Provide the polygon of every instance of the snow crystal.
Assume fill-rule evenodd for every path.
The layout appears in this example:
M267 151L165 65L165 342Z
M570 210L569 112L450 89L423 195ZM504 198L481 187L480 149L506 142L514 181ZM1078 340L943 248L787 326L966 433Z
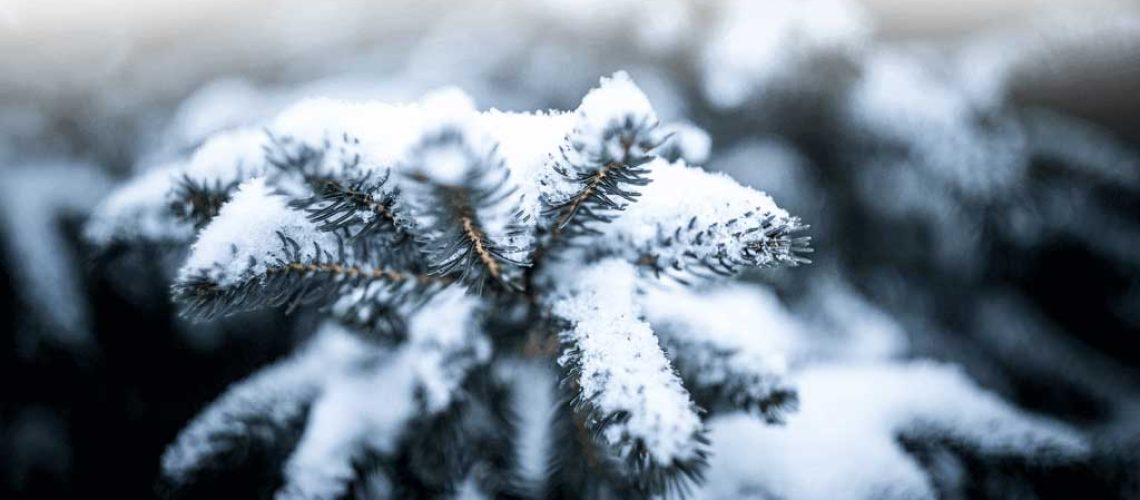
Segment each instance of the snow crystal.
M748 492L761 492L774 497L803 499L936 498L933 486L913 457L908 456L897 440L901 437L954 442L988 455L1036 457L1040 459L1073 459L1087 453L1086 441L1067 426L1024 414L974 385L959 369L926 361L903 364L831 365L806 370L795 378L801 397L800 411L784 426L769 426L744 415L729 416L711 421L714 451L703 496L709 498L736 498Z
M627 411L630 419L606 427L602 437L611 445L622 446L633 440L642 442L654 460L661 464L695 458L700 451L695 437L701 430L701 424L687 393L669 363L648 324L641 320L635 302L637 271L631 264L611 259L590 267L574 277L568 296L554 303L553 313L573 323L573 327L561 334L565 341L571 342L580 354L565 353L559 361L563 364L577 363L581 369L577 380L582 398L604 416Z
M200 233L180 274L180 279L186 279L203 270L220 285L230 285L265 272L274 259L281 258L282 243L278 232L296 241L304 258L309 259L316 257L314 245L320 245L323 251L335 252L337 244L333 234L319 231L306 217L305 213L287 206L287 199L273 193L263 178L256 178L242 183L229 202L222 206L218 214Z

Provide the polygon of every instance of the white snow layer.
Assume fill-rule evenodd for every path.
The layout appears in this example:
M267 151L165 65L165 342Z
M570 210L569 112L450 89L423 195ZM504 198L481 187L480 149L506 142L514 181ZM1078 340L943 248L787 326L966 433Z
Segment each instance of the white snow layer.
M391 169L395 171L390 189L405 181L403 167L413 165L430 167L428 176L446 184L460 181L469 164L444 157L410 159L423 139L451 126L464 131L478 152L494 149L511 173L511 182L519 187L510 210L500 211L509 216L517 211L526 225L538 223L542 199L564 197L575 190L551 165L560 149L578 143L593 154L620 148L620 141L604 135L605 128L629 117L652 126L658 120L645 95L623 71L602 79L599 87L588 92L575 112L516 113L493 110L478 112L471 98L458 89L446 88L428 94L415 103L352 102L325 98L306 99L284 110L263 129L254 126L218 133L196 150L190 158L150 172L107 199L88 229L88 236L96 243L107 244L116 239L139 238L152 241L186 241L194 229L170 214L170 194L181 175L211 187L223 187L258 176L270 176L275 187L291 193L296 186L268 166L266 155L281 154L280 148L306 146L320 150L331 149L316 167L324 175L350 177L371 173L377 179ZM693 157L701 157L708 143L690 133L683 146ZM506 226L489 221L490 227Z
M96 207L84 228L84 238L98 247L106 247L117 241L174 242L187 242L193 237L193 228L190 223L176 219L168 208L167 196L180 172L179 165L171 164L157 167L133 178L113 192Z
M212 189L227 187L265 172L264 147L268 138L262 130L255 128L243 128L216 134L204 143L186 160L164 164L151 168L118 189L99 206L85 228L85 237L95 245L106 246L116 241L137 241L167 243L188 241L193 235L193 225L174 216L170 208L176 183L185 178Z
M179 275L181 281L203 271L221 286L231 285L261 274L277 259L282 258L282 241L278 233L295 240L299 246L302 258L307 260L317 257L314 244L320 245L323 251L336 252L337 242L331 233L321 232L306 217L304 212L288 207L286 197L274 194L263 178L254 178L242 184L229 202L222 206L218 214L200 233Z
M457 287L436 294L409 323L409 340L376 365L336 374L329 380L325 392L315 403L305 432L285 467L286 484L278 494L278 498L331 498L340 495L353 475L353 461L366 449L383 455L393 453L405 425L411 419L441 412L450 405L459 386L471 369L490 359L490 344L484 335L475 329L476 322L472 317L477 301Z
M745 232L769 215L774 216L774 223L787 222L791 217L766 194L741 185L726 175L687 166L681 161L670 163L660 158L647 164L652 182L640 189L641 197L618 215L612 223L597 227L605 234L597 240L598 245L614 251L631 252L628 257L635 260L652 250L652 256L662 268L682 266L691 259L699 260L741 256L747 247L767 239L763 231ZM761 257L759 264L763 265L775 259L775 255L767 254ZM659 244L662 238L671 238L678 240L668 247Z
M286 431L293 420L300 418L312 400L320 394L329 378L340 371L347 369L376 352L357 338L340 328L327 323L318 332L313 340L300 352L285 360L263 369L246 379L235 384L197 416L164 453L161 464L164 475L176 481L192 481L195 471L203 467L210 467L218 455L233 451L228 447L234 444L223 439L254 439L265 430L249 428L255 425Z
M709 388L743 384L748 396L758 400L768 397L775 388L785 386L782 379L786 372L787 362L784 354L799 333L799 324L780 305L771 293L756 286L734 284L711 290L693 290L669 281L659 286L648 286L641 301L646 318L668 348L672 359L680 366L693 383Z
M599 87L590 90L582 100L576 112L577 118L573 140L583 147L582 153L595 157L608 153L609 157L621 158L623 145L618 141L606 137L606 130L631 118L636 123L656 124L657 116L647 97L636 85L627 73L621 71L608 78L602 78Z
M581 371L577 380L582 399L591 403L602 416L628 411L629 420L606 427L603 437L610 445L621 448L635 442L642 442L654 460L660 465L695 458L700 450L695 436L701 431L701 423L687 392L665 356L648 324L639 318L640 312L635 303L637 271L631 264L611 258L565 279L572 281L565 295L553 304L554 314L572 323L573 327L561 333L563 340L572 344L580 354L564 353L558 362L565 364L577 362Z
M900 436L953 442L987 455L1034 457L1039 460L1063 460L1077 458L1087 453L1086 439L1064 425L1025 414L975 385L958 368L930 362L822 366L804 371L795 378L801 397L800 411L783 426L770 426L739 413L710 421L714 446L711 464L701 496L707 498L765 498L828 499L937 498L933 485L917 462L897 442Z

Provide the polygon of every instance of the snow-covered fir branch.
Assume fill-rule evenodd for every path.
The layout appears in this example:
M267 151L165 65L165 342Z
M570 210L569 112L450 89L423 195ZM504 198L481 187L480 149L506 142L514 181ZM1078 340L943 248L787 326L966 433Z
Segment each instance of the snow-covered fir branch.
M841 490L807 473L841 446L866 443L866 464L901 470L901 492L928 495L929 482L899 449L898 439L940 440L1018 457L1045 451L1064 458L1083 454L1083 441L1063 427L1024 417L937 364L865 363L886 348L860 353L846 344L822 355L796 344L813 323L798 321L769 288L726 282L748 268L805 265L810 250L806 224L764 193L701 167L710 155L710 136L689 123L665 121L628 74L602 78L574 110L530 112L482 110L463 92L445 88L404 104L305 99L259 125L218 132L186 157L139 168L140 174L104 202L87 226L86 237L98 247L165 245L187 251L172 288L176 304L197 320L262 308L299 309L326 317L305 348L235 385L185 429L163 457L164 484L173 496L259 460L268 469L267 492L282 498L392 497L671 497L694 493L723 498L756 494L821 496ZM791 46L796 61L833 50L847 57L865 29L843 2L815 2L843 11L839 37L789 3L783 16L795 20L759 52L740 53L748 22L764 12L735 2L709 11L722 36L703 52L705 87L725 89L725 108L753 99L761 87L784 78L775 62ZM923 114L922 95L894 99L895 80L938 87L935 77L877 60L840 118L873 126L868 140L936 156L933 145L893 116L957 131L979 103L953 92L941 114ZM821 299L827 330L874 330L882 324L848 301ZM758 459L732 461L738 446L773 463L762 471L744 470ZM858 497L891 491L852 479ZM841 463L835 476L861 477L859 464ZM881 412L862 409L857 399L879 397ZM822 358L856 360L849 366L813 366ZM738 159L761 170L763 159L747 153ZM851 298L859 294L847 289L818 296ZM981 129L962 136L988 146ZM836 415L849 415L851 426L834 426ZM996 429L998 439L983 439L978 429Z
M568 325L559 335L564 346L559 362L566 368L567 377L563 383L569 385L574 394L571 404L580 415L577 424L585 427L591 435L607 446L655 491L676 488L677 477L698 478L707 454L699 410L691 399L662 349L636 302L638 272L631 263L610 259L566 277L565 291L554 300L553 313Z
M786 325L765 316L765 308L756 306L756 292L744 286L734 286L698 292L677 286L646 287L643 303L646 318L660 338L672 361L685 379L687 385L705 401L715 402L724 401L733 408L754 412L771 422L779 422L799 405L795 388L785 379L787 368L785 354L788 332L779 330Z
M238 385L204 412L169 451L163 465L171 490L188 490L213 459L247 443L268 446L281 479L280 498L329 498L367 491L392 495L453 495L463 491L502 496L543 490L567 496L607 491L636 496L683 494L701 479L708 457L703 411L689 394L688 381L706 406L749 408L770 422L794 408L795 390L784 382L778 354L734 335L735 329L703 316L725 306L674 290L692 305L671 315L661 303L673 300L659 288L751 267L801 264L808 240L795 234L805 226L763 194L682 162L681 157L703 162L709 147L696 130L658 126L657 114L628 74L618 73L588 93L575 111L538 113L482 112L459 90L440 90L415 103L394 105L315 99L297 104L263 126L220 132L182 162L148 172L108 200L87 231L96 243L167 244L193 234L193 243L172 287L174 298L190 318L203 319L266 307L314 307L329 317L313 346ZM523 388L491 365L522 366L526 357L540 357L558 374L570 399L556 403L549 419L528 419L526 435L537 435L533 425L546 425L556 439L549 469L519 464L513 452L518 441L511 392ZM662 273L678 279L655 283Z
M309 408L337 372L353 369L357 365L378 355L377 351L339 328L328 326L320 330L308 345L291 357L265 368L233 386L217 400L212 403L183 430L161 458L163 488L173 491L191 487L193 483L208 479L207 475L224 473L228 468L240 466L242 461L251 460L250 454L262 453L270 465L280 466L280 458L300 437Z

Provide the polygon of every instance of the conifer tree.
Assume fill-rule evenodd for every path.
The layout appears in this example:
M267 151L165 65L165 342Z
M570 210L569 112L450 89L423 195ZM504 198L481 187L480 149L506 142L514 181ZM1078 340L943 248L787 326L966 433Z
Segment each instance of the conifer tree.
M162 460L163 492L189 493L258 453L280 479L274 489L278 498L455 495L468 490L492 496L621 497L683 494L702 477L708 458L705 409L737 408L773 424L797 406L797 394L784 380L780 358L730 335L714 335L648 315L642 304L648 292L725 279L747 268L803 265L810 250L800 220L778 207L767 195L685 162L683 148L664 131L646 97L623 72L588 93L574 112L523 113L479 112L461 92L443 91L408 106L316 100L295 105L263 130L239 130L216 135L187 161L125 187L88 229L94 241L131 244L193 242L170 290L183 315L200 321L267 307L316 309L326 318L306 348L238 384L202 412L168 449ZM547 427L542 472L527 475L518 460L522 437L521 374L549 382L557 401L551 417L526 424ZM165 182L161 203L153 194Z

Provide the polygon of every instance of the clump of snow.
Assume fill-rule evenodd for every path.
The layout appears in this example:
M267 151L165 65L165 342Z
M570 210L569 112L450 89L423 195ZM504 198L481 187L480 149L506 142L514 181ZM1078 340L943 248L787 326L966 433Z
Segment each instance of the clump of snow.
M243 128L216 134L198 148L189 159L165 164L150 169L118 189L98 207L85 228L85 237L95 245L105 247L117 241L172 242L181 243L193 238L193 225L175 216L170 208L175 191L175 186L184 178L211 189L224 189L244 180L263 174L267 170L263 151L268 137L258 128Z
M387 454L394 451L401 429L408 420L417 416L418 410L415 400L415 366L417 353L410 349L403 349L393 354L375 370L360 369L334 375L321 397L314 403L306 430L285 466L285 483L276 498L332 498L342 495L355 473L353 468L354 460L369 450Z
M539 362L516 362L496 366L511 383L511 407L516 417L516 425L518 430L516 442L516 455L518 459L518 476L529 494L539 495L551 460L551 447L555 445L552 438L551 428L556 408L559 403L555 393L556 381L553 373L547 366Z
M709 498L735 498L750 492L785 498L811 499L936 498L936 491L920 465L901 446L899 438L952 442L983 454L1049 460L1071 460L1084 456L1089 449L1085 439L1067 426L1023 413L973 384L961 371L953 367L929 362L898 364L830 365L805 370L794 378L801 395L800 412L784 426L766 426L745 415L727 416L710 422L714 451L702 496Z
M106 247L118 241L173 242L185 242L190 240L195 232L191 223L175 218L168 208L167 194L174 185L179 169L177 165L165 165L145 172L122 185L96 207L84 228L84 238L97 247Z
M712 140L707 132L694 124L686 121L679 121L664 125L659 129L662 135L668 136L667 141L654 151L657 155L670 160L680 159L691 165L704 165L708 160L711 152Z
M567 279L573 280L565 297L554 303L553 313L571 323L572 327L560 334L564 342L574 346L558 360L562 365L575 364L580 370L577 381L583 399L601 415L628 412L629 420L617 422L604 429L603 440L616 447L624 447L632 441L643 443L651 457L660 465L696 458L702 450L696 437L703 428L687 392L666 358L648 324L639 318L640 312L635 302L637 273L634 266L613 258L594 265Z
M229 202L222 206L218 214L200 233L180 274L180 279L189 278L203 271L220 286L230 285L264 273L275 260L283 258L281 234L296 241L299 246L302 258L311 259L318 257L314 245L319 245L323 251L335 252L338 244L332 234L320 231L306 217L304 212L289 207L285 197L274 194L263 178L256 178L242 183Z
M218 467L218 456L233 452L233 447L248 446L245 441L257 439L265 432L287 433L294 422L302 418L310 403L319 395L330 378L373 354L374 350L346 331L327 322L319 330L312 341L298 353L267 368L236 384L199 414L164 453L161 464L164 478L177 483L196 480L195 475L203 468ZM269 439L281 439L279 435Z
M623 126L628 120L637 125L656 125L657 116L647 97L633 81L627 73L621 71L608 78L602 78L599 87L590 90L582 100L576 111L577 121L572 141L574 145L580 147L580 152L588 157L624 158L626 145L613 134L615 128ZM640 152L634 151L630 153L636 155Z
M656 120L656 114L648 99L627 73L622 70L607 78L601 78L599 86L591 90L585 95L576 111L579 118L579 126L587 129L600 131L614 122L623 120L628 116ZM588 130L580 130L584 133Z
M379 361L333 374L320 398L315 402L305 432L285 467L286 484L278 493L278 498L329 498L343 494L348 483L354 476L353 461L367 451L388 455L395 452L402 430L411 419L435 414L447 408L470 369L490 358L490 346L486 339L473 330L471 316L476 300L456 288L440 293L424 306L422 316L412 318L409 325L409 341ZM440 322L425 319L433 314Z
M393 104L371 101L358 102L324 98L316 98L305 100L288 108L275 119L269 128L274 135L291 137L300 142L320 145L326 138L346 135L360 141L360 148L368 163L384 168L396 166L403 162L406 154L425 134L447 123L463 126L470 122L475 115L474 102L459 89L447 88L425 95L419 102L406 104Z
M787 386L782 379L787 370L786 354L800 334L801 325L779 303L773 293L757 286L729 284L712 290L693 290L669 281L659 286L647 287L641 300L646 318L668 348L670 356L686 375L686 379L704 388L732 387L733 391L754 400L761 400L770 396L774 390Z
M869 302L849 284L837 277L817 280L810 288L809 298L800 305L807 324L802 333L797 360L803 362L837 361L858 362L881 361L897 357L906 353L909 347L907 336L901 325L887 313Z
M267 166L264 160L264 151L268 138L262 129L255 127L246 127L215 134L196 150L185 165L181 174L192 179L212 186L219 182L224 186L230 183L262 175L266 170Z
M511 177L517 182L521 201L518 208L520 219L537 220L542 207L541 200L550 193L570 192L574 187L562 177L555 174L550 168L549 163L574 127L575 114L556 111L532 113L512 113L492 109L481 114L476 120L482 129L493 133L499 144L498 150L511 172Z
M447 407L467 372L475 365L487 362L492 354L490 340L478 329L478 322L474 316L479 302L475 297L466 294L462 287L451 287L434 295L408 322L408 340L419 352L414 368L429 411L440 411Z
M605 234L598 241L599 246L618 252L634 252L629 256L633 261L650 254L662 270L684 265L691 260L718 260L722 257L732 259L744 255L749 247L769 238L762 230L752 230L770 215L776 225L792 223L792 218L766 194L743 186L724 174L712 173L677 162L672 163L657 159L647 164L652 182L640 189L641 197L618 215L612 223L597 227ZM759 255L757 265L763 265L788 256L767 253ZM661 245L664 238L673 238L672 245Z

